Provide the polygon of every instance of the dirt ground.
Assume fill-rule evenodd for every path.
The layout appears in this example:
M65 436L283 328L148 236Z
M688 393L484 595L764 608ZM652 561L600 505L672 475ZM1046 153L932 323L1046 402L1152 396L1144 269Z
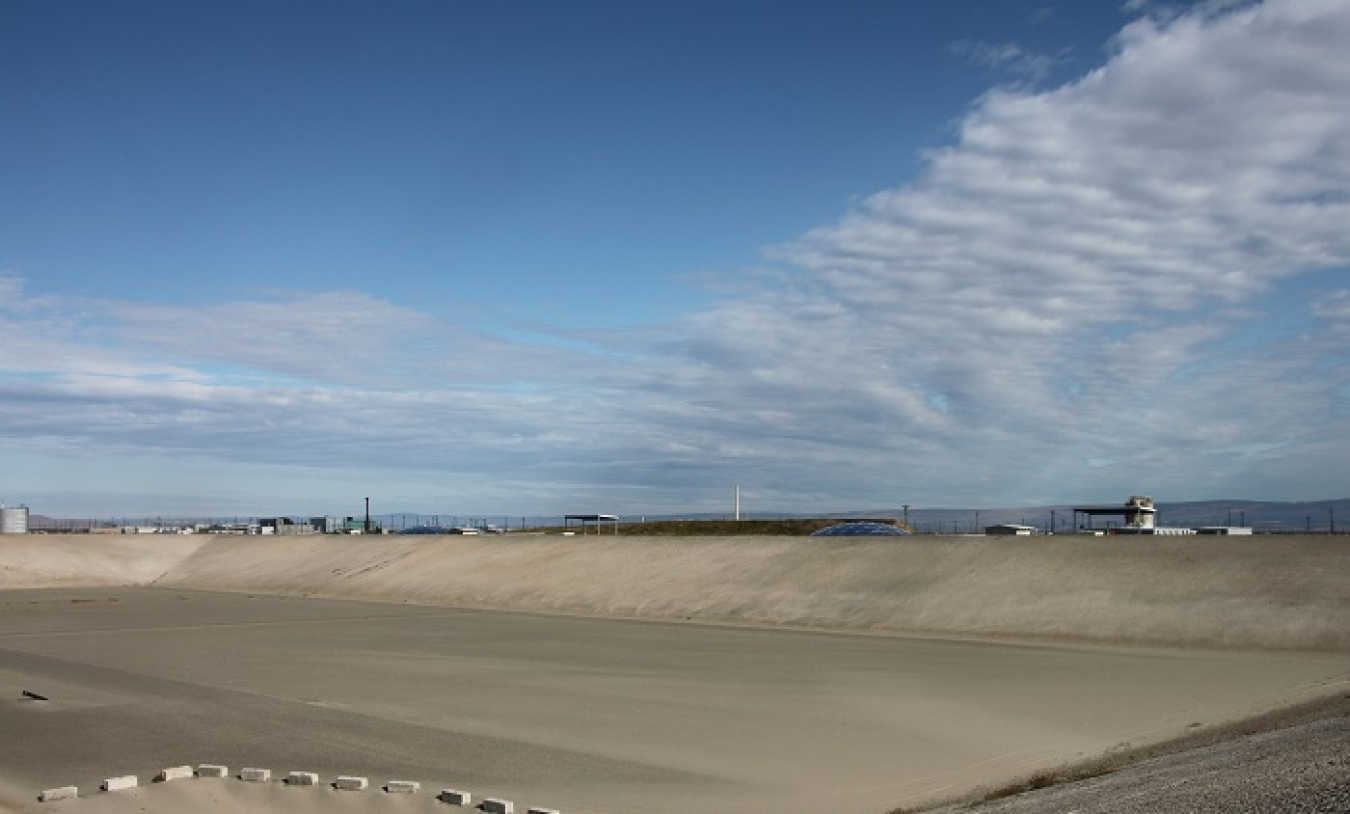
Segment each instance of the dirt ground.
M1347 655L1003 643L538 615L337 600L283 598L159 588L13 590L0 595L0 771L9 787L27 791L5 801L19 811L45 810L31 801L43 789L77 784L86 795L79 811L130 811L203 793L224 810L251 810L273 799L280 808L378 805L401 811L437 806L431 795L445 786L573 812L780 811L813 799L835 811L878 812L974 784L996 782L1048 765L1290 703L1342 683L1350 666ZM375 787L393 778L421 781L428 791L418 797L206 781L157 786L132 793L93 794L103 778L133 773L146 782L163 767L202 763L269 768L279 776L295 771L368 776ZM41 703L20 695L25 688L52 699Z
M809 539L662 541L311 539L288 540L116 539L0 539L0 811L29 812L445 811L434 795L444 787L570 812L802 811L883 812L1005 783L1043 769L1148 744L1344 691L1350 683L1350 624L1350 545L1296 540L1147 542L934 540L828 545ZM148 782L164 767L201 763L320 773L320 788L221 780ZM327 785L338 775L368 776L372 791L340 792ZM78 800L39 804L42 789L78 785ZM101 780L137 774L136 790L98 792ZM392 779L420 781L418 795L389 794L378 788Z

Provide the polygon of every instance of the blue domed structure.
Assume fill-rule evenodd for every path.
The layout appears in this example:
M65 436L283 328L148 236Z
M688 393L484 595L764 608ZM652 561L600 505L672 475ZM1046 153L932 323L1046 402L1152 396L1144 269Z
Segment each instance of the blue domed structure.
M910 534L908 530L889 524L872 521L856 521L854 522L844 522L815 531L811 536L906 536Z

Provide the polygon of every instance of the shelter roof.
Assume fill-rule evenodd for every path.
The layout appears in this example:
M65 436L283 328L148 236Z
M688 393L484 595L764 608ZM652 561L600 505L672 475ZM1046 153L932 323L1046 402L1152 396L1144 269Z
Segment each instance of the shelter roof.
M1112 505L1077 506L1071 509L1075 512L1091 515L1128 515L1157 512L1156 507L1120 504L1111 504Z

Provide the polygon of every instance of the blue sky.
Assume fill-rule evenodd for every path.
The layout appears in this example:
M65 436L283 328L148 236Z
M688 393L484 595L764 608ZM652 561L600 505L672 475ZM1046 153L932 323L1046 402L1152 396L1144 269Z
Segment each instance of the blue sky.
M1217 497L1316 499L1350 495L1350 56L1350 7L1337 0L1269 0L1263 3L1040 2L316 3L0 2L0 498L50 515L352 512L366 495L385 510L518 515L590 510L634 514L727 509L736 483L748 510L793 511L1114 500L1138 492L1173 501Z

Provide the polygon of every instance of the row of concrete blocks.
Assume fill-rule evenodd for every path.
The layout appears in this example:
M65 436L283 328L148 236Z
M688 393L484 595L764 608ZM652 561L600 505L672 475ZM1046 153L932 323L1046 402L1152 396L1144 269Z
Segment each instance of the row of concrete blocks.
M229 776L228 767L216 764L203 764L194 769L190 766L169 767L156 775L155 782L162 782L197 777L224 778ZM514 802L495 798L485 798L478 807L487 814L514 814ZM118 791L137 787L139 781L134 774L104 779L100 788L104 791ZM368 777L338 776L333 783L335 789L351 791L363 791L369 788ZM43 791L38 798L41 802L78 798L78 786L67 786ZM283 782L293 786L319 786L319 774L310 772L290 772ZM452 789L443 789L438 796L440 801L462 806L472 804L472 795L468 792ZM390 780L384 788L387 793L415 794L420 792L421 784L415 781ZM238 779L248 782L272 782L271 769L254 768L242 768ZM560 814L559 810L536 807L530 807L526 814Z

